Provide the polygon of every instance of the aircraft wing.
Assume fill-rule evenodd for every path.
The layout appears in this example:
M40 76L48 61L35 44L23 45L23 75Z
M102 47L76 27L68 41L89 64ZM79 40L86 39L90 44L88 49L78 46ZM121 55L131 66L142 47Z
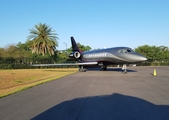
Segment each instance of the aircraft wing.
M30 66L64 66L75 65L79 66L77 65L97 65L99 63L95 62L83 62L79 63L68 63L54 64L33 64Z

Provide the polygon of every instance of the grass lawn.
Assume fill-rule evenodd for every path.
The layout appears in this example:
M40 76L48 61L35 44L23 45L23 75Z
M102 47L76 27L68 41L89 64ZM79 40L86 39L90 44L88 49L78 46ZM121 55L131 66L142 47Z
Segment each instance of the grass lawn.
M48 82L52 80L55 80L64 76L77 72L77 68L61 68L59 69L28 69L10 70L0 70L0 98L6 96L20 91L26 89L43 83Z

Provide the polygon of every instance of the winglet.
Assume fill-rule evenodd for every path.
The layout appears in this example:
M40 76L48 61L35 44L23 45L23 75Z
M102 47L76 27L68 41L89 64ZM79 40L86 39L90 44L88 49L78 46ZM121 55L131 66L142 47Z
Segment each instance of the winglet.
M80 53L81 53L80 49L78 47L74 38L75 37L71 37L71 41L72 47L73 52L78 51Z

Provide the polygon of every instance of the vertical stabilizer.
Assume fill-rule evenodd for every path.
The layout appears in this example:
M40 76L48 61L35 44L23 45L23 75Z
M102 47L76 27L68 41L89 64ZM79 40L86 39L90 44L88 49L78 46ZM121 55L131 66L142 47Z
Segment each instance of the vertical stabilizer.
M76 42L73 37L71 37L72 51L73 52L69 54L69 58L73 58L77 60L81 61L81 52L76 43Z
M79 51L77 52L81 53L80 49L78 47L74 38L75 37L71 37L72 50L74 52Z

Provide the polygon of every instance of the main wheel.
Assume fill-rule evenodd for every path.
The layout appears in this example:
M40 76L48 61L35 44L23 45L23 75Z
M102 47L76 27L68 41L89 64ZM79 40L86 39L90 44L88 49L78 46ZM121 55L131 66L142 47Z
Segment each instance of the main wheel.
M102 66L102 70L105 71L107 70L107 67L106 66Z
M123 74L127 74L127 71L125 70L124 69Z

